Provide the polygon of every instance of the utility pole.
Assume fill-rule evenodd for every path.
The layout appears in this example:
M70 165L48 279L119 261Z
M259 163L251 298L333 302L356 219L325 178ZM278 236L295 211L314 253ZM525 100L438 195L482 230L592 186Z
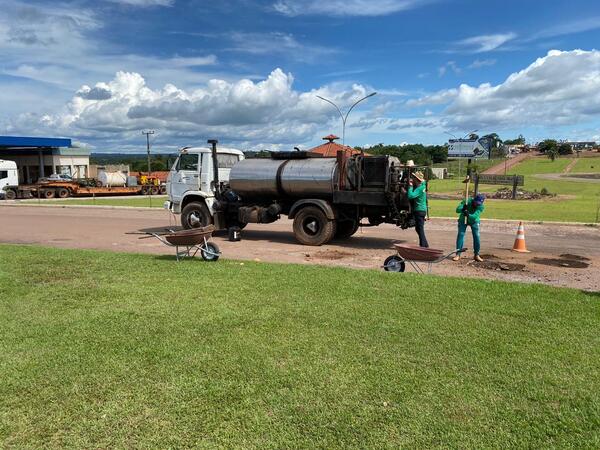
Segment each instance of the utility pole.
M148 174L148 178L150 175L151 170L150 153L150 147L149 136L155 134L155 130L149 130L147 131L142 131L142 135L146 135L147 145L147 156Z
M318 95L316 97L330 104L335 107L339 114L342 120L343 127L342 140L342 145L345 145L345 132L346 122L350 113L354 107L363 101L367 99L376 95L376 92L374 92L362 98L357 101L350 107L345 115L344 115L339 107L332 101L328 99Z

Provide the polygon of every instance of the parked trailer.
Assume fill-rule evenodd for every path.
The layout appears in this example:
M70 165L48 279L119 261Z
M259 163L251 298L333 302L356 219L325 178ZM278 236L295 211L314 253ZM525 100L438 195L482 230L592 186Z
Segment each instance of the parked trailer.
M95 180L75 181L57 181L51 180L25 185L7 185L3 187L4 198L8 200L19 199L44 198L44 199L78 197L105 196L132 195L157 195L166 193L166 186L153 179L148 179L141 176L141 183L133 186L104 186Z
M76 197L106 196L129 195L156 194L159 192L152 192L152 187L144 185L109 187L103 186L99 187L95 186L83 186L75 182L47 182L27 185L8 186L4 187L5 194L4 195L7 200L18 199L42 198L46 199Z

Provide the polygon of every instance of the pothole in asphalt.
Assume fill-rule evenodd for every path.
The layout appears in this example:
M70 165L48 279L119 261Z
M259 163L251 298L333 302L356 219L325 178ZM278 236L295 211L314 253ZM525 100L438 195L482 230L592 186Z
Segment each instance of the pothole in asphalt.
M586 257L578 255L565 253L567 254L562 254L561 253L560 258L571 260L580 261L590 261L590 259Z
M352 253L339 250L325 250L317 252L312 256L316 258L330 260L337 260L356 255ZM311 256L307 254L307 258Z
M581 269L588 268L590 264L581 260L562 258L557 259L549 258L541 258L535 257L530 260L530 262L537 264L556 267L571 268L577 268Z
M475 267L491 270L500 271L521 271L525 270L525 264L508 263L500 261L497 261L498 258L490 254L487 258L490 259L496 259L496 261L485 260L482 262L472 262ZM481 257L486 258L485 254Z

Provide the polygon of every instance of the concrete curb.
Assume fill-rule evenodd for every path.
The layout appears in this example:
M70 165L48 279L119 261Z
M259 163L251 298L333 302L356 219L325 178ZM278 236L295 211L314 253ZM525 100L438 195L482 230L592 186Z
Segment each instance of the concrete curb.
M149 211L166 211L161 207L146 207L124 206L96 205L72 205L25 203L8 203L2 200L0 207L39 207L62 208L100 209L132 210ZM486 218L481 220L482 222L497 223L504 223L517 224L522 221L525 224L540 225L563 226L578 226L598 228L600 224L577 222L538 221L511 219L492 219ZM457 221L457 217L433 217L429 220L440 220Z

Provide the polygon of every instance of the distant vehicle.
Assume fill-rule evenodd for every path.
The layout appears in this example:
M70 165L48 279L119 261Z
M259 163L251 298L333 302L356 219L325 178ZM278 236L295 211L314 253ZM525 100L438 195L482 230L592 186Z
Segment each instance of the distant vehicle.
M71 181L73 180L72 176L64 174L60 174L54 173L47 177L41 178L37 181L39 182L58 181Z
M0 198L5 198L6 192L4 189L4 187L18 184L18 177L17 166L14 161L4 160L0 160Z

